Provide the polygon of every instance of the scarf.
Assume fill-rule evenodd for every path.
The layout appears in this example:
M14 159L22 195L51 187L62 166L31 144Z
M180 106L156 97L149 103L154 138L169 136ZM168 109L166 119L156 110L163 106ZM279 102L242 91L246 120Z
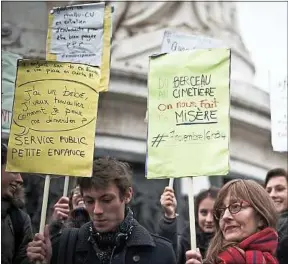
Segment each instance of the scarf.
M126 208L126 216L124 220L120 224L115 232L107 232L103 233L97 232L92 223L89 228L90 234L89 240L92 244L94 249L96 252L97 256L102 264L109 264L111 257L114 253L116 249L119 250L123 247L131 234L134 226L134 222L133 213L130 208Z
M271 228L266 228L250 236L241 242L236 246L230 247L218 255L219 264L245 264L243 263L252 264L278 264L277 258L276 260L275 256L274 258L278 242L278 236L275 230Z

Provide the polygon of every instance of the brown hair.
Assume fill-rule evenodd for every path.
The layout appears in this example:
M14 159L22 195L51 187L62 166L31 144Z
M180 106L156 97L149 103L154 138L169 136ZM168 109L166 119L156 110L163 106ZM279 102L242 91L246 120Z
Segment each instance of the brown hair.
M200 204L204 199L209 198L216 200L217 195L219 191L219 189L213 186L206 190L202 190L195 198L195 220L197 225L198 223L198 213Z
M265 184L264 186L266 187L271 178L276 177L280 177L278 176L282 177L282 176L286 178L287 184L288 182L288 175L286 170L282 168L276 168L269 170L267 173L265 180Z
M114 183L119 189L120 198L122 199L125 195L130 187L132 187L132 172L130 167L127 163L121 162L113 158L109 157L103 158L97 158L93 163L93 170L92 177L88 178L84 177L78 178L78 182L82 196L83 194L83 190L92 189L90 188L101 189L106 189L109 185Z
M253 180L247 180L238 179L227 182L220 190L214 205L214 210L217 208L222 207L224 199L229 195L233 199L242 199L250 203L250 204L263 221L264 225L262 229L269 227L275 228L277 221L277 213L273 202L264 188ZM238 243L228 243L225 241L219 225L219 221L214 216L216 232L214 236L211 241L209 246L207 252L205 263L215 263L220 252L224 251L230 246L237 244Z
M78 190L79 186L77 186L71 190L69 194L69 209L72 210L73 210L73 196L76 192ZM80 191L79 189L78 193Z

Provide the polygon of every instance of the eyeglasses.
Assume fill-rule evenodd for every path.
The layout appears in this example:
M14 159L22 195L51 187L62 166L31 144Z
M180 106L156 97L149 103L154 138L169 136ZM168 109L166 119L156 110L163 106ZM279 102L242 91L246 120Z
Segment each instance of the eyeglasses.
M223 216L227 208L229 209L230 214L235 214L239 212L242 208L246 207L250 207L250 204L248 202L244 201L239 201L241 202L236 202L231 204L226 207L220 208L216 208L214 211L214 215L217 220L220 220Z

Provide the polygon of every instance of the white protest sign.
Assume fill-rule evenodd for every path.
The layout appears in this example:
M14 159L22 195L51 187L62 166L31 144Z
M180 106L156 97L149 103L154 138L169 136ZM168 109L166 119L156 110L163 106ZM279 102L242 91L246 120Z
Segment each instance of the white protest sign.
M284 152L288 152L287 141L287 85L287 75L286 77L275 82L274 83L272 79L272 84L270 87L270 97L271 119L271 126L272 146L274 151Z
M54 8L52 11L53 13L52 34L51 38L50 53L56 54L57 61L66 62L85 63L94 66L101 66L101 60L102 56L104 16L105 3L98 3L94 4L88 4Z
M191 35L169 31L165 31L161 48L161 53L168 53L178 51L180 51L198 49L219 48L227 48L227 44L226 46L222 41L204 36L200 35Z

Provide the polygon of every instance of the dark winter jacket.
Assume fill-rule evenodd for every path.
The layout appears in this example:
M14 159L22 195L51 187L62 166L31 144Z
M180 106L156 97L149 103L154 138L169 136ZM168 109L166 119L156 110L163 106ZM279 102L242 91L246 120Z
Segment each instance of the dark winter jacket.
M135 220L135 225L132 232L127 241L125 241L125 245L119 252L112 254L112 259L111 264L176 264L176 258L171 245L166 239L151 234ZM74 254L73 259L76 261L72 264L100 264L100 261L97 256L91 241L89 229L92 223L88 222L79 229L77 243L74 250L68 254ZM62 234L60 233L52 239L52 244L53 252L50 264L62 264L57 261Z
M280 264L287 264L288 262L288 210L287 210L280 214L280 216L277 225L277 230L279 238L279 241L277 249L277 256L279 263Z
M20 264L29 263L29 262L26 256L26 248L28 243L33 240L33 236L31 222L29 215L23 211L19 208L20 204L17 198L12 201L5 200L1 199L1 263L6 264ZM19 221L23 229L20 229L21 235L19 241L19 245L15 253L15 244L17 239L15 237L15 232L10 215L11 215L12 210L17 211L16 214Z
M179 239L177 232L177 218L172 219L168 219L164 217L159 221L159 232L158 230L159 235L164 237L170 240L176 253L177 259L177 264L184 264L186 261L185 252L191 249L190 236L190 228L188 224L184 229ZM206 251L209 245L209 243L214 234L212 233L205 233L201 231L199 227L196 226L196 244L200 251L203 258L205 257Z
M278 221L277 226L277 230L280 242L282 240L280 239L287 237L288 235L288 208L287 210L281 213L279 218Z
M176 218L172 219L166 218L164 215L164 217L160 219L159 224L158 234L163 237L164 237L169 240L172 244L175 255L178 256L178 241L179 237L177 231L177 222Z
M288 236L286 236L278 243L277 252L277 257L279 264L287 264L288 262Z
M190 226L188 225L184 230L180 239L178 254L178 263L181 264L185 263L185 259L186 259L185 255L186 251L191 250ZM206 254L210 241L214 235L214 233L206 233L202 232L198 226L196 226L196 245L199 249L203 259L205 258Z

